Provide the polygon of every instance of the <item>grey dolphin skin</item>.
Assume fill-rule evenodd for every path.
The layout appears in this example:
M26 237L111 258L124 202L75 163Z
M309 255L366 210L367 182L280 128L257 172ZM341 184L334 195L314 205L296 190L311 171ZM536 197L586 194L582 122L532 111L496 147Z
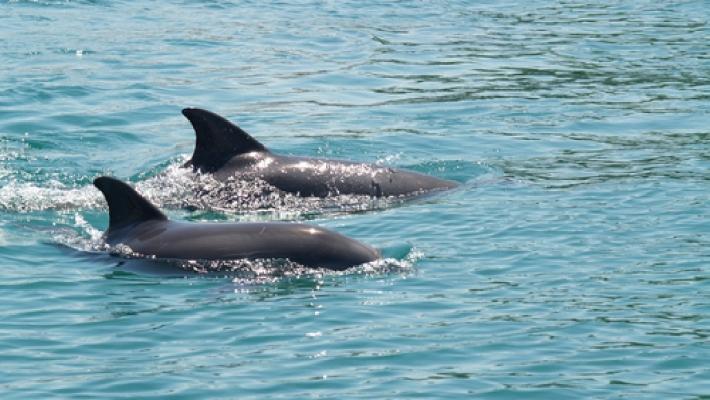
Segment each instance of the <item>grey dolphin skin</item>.
M295 223L191 223L171 221L158 209L125 183L111 177L99 177L94 180L94 184L103 194L109 206L109 227L105 234L105 241L111 245L123 244L140 254L163 259L210 260L259 259L287 259L309 267L320 267L336 270L343 270L349 267L373 261L379 258L378 252L373 248L335 232L317 226Z
M280 190L305 197L326 197L331 195L344 194L368 195L373 197L392 196L413 196L433 191L450 189L457 186L456 182L441 179L420 173L362 163L324 159L275 155L263 145L240 128L221 116L208 111L196 108L187 108L182 110L183 115L191 122L196 134L196 144L192 159L184 166L192 166L193 170L212 174L217 179L223 181L235 176L241 179L257 178L265 181Z

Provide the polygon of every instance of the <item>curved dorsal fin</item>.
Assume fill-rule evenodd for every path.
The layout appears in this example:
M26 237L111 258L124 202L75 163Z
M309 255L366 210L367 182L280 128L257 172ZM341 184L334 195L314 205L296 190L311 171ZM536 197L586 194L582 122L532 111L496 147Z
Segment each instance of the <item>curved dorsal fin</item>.
M102 192L108 204L109 210L109 231L129 225L150 220L167 220L166 216L152 204L135 191L132 187L121 181L110 177L103 176L97 178L93 181L94 185Z
M234 156L254 151L268 151L265 147L247 133L226 119L216 114L206 110L195 108L184 108L181 113L192 123L196 136L196 145L191 161L186 165L192 165L193 169L208 172L215 172Z

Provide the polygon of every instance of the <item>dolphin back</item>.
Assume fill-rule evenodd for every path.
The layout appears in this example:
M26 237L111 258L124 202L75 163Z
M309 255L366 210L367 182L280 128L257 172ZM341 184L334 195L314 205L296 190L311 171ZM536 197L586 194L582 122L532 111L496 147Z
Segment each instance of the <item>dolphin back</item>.
M104 176L95 179L93 183L103 194L108 204L109 210L109 232L131 225L152 220L157 220L164 221L168 219L164 214L127 184L114 178Z

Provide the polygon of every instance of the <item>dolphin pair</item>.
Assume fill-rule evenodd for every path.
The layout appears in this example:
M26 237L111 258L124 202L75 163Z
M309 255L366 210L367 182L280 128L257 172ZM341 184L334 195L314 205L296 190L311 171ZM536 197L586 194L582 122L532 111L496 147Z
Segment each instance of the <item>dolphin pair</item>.
M99 177L93 183L103 193L109 206L109 227L104 237L109 245L125 244L135 252L163 259L229 260L234 259L285 258L309 267L321 267L339 270L379 259L379 254L375 249L335 232L315 226L293 223L235 223L202 224L171 221L154 206L123 182L107 177ZM214 176L217 180L224 181L231 179L260 179L282 191L306 197L324 197L342 194L368 195L375 197L408 197L434 191L455 188L457 183L414 172L362 163L324 159L276 155L244 131L221 116L202 109L186 108L182 112L195 129L196 141L194 153L185 166Z

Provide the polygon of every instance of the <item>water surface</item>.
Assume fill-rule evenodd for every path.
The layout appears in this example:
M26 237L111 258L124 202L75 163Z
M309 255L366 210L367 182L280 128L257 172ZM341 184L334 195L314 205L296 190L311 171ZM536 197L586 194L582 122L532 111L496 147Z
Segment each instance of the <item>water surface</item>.
M705 1L672 2L506 1L490 4L465 1L383 2L74 1L0 1L0 316L1 398L374 398L707 398L710 394L710 223L710 101L710 9ZM80 251L106 227L107 214L91 180L102 173L126 179L169 210L172 218L195 220L309 220L377 246L398 261L395 267L253 280L137 264L99 252ZM199 106L229 117L275 151L286 154L354 159L407 168L462 182L460 190L404 204L338 212L289 206L258 212L171 207L185 181L176 167L191 153L195 137L180 108Z

